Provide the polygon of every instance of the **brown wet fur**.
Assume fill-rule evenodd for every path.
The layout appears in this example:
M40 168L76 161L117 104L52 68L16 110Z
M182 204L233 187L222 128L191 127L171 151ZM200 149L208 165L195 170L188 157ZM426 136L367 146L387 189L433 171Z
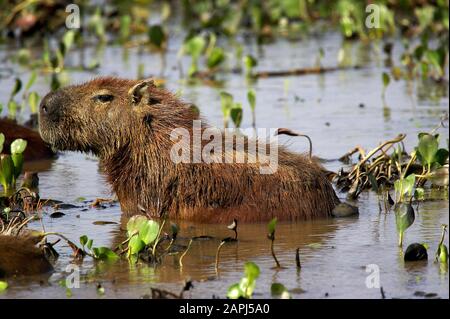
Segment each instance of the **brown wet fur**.
M99 157L102 168L119 199L122 209L128 216L140 213L139 206L145 209L148 215L159 216L167 215L171 218L204 222L230 222L234 217L243 222L267 221L276 216L280 220L301 220L330 216L332 210L339 201L321 166L304 155L291 152L279 145L278 152L278 170L272 174L260 174L260 164L230 164L220 163L174 164L170 157L170 151L174 143L170 139L170 133L174 128L183 127L192 134L192 121L200 118L189 106L164 89L150 85L144 92L142 100L135 103L127 92L140 81L106 77L97 79L80 85L67 87L46 96L41 103L40 114L40 130L42 138L56 149L95 153ZM112 101L102 102L95 97L100 94L113 96ZM202 119L202 131L208 127ZM224 155L235 156L235 151ZM251 156L246 151L245 156Z
M8 277L16 275L31 275L45 273L51 271L53 268L49 261L47 260L42 251L35 246L33 240L25 237L21 237L0 235L0 278L4 277Z
M5 143L3 149L3 153L9 154L10 150L10 144L16 139L21 138L27 140L27 147L24 153L25 161L31 161L47 159L51 158L55 155L50 148L44 143L38 132L31 129L18 124L14 121L3 117L0 121L0 133L3 133L5 136Z

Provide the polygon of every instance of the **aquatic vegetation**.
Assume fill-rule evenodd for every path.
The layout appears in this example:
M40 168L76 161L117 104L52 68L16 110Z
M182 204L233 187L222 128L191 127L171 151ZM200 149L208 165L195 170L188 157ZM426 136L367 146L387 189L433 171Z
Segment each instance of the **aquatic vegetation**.
M156 248L159 242L159 238L162 229L164 225L164 220L161 226L155 221L139 215L131 217L127 224L127 234L128 248L126 249L128 258L133 261L137 261L139 254L145 250L149 253L151 258L155 261L157 257L156 254Z
M448 149L439 148L439 134L419 133L418 138L418 146L409 154L401 147L394 148L394 145L401 143L406 136L402 134L391 140L384 142L380 145L366 154L359 146L340 158L341 161L348 161L353 153L359 153L361 160L347 173L343 169L335 175L334 180L339 188L344 191L348 191L348 196L356 199L364 189L372 188L375 190L380 190L394 186L396 195L395 201L398 203L405 201L405 195L408 195L407 202L415 194L414 189L418 189L418 196L425 194L422 189L424 186L433 187L448 187ZM392 153L388 155L389 149L393 149Z
M6 290L8 287L8 283L5 281L1 281L0 279L0 293L6 291Z
M279 297L281 299L291 299L291 296L289 292L285 286L283 284L279 283L273 283L271 286L271 295L275 297Z
M398 245L401 247L403 245L403 241L404 233L414 222L415 218L415 213L413 208L411 204L411 202L407 203L398 203L394 206L394 210L396 218L396 223L397 229L399 233L399 241Z
M22 139L17 139L11 143L10 149L11 155L5 154L0 155L0 181L3 187L4 191L7 195L13 193L16 187L16 181L22 172L23 165L24 159L23 153L27 145L26 141ZM5 136L0 132L0 154L2 153Z
M252 297L256 284L256 280L260 274L260 270L258 266L252 262L246 262L244 266L244 277L241 278L240 282L232 285L228 289L227 298L232 299L241 299L239 298L249 299Z
M445 234L446 234L448 225L443 224L442 227L442 233L440 241L438 245L438 248L435 255L435 261L439 261L440 263L447 264L449 256L448 255L448 249L446 245L444 244Z
M269 222L268 227L268 234L267 236L268 238L271 242L270 248L272 256L276 264L277 269L278 268L281 268L281 266L275 254L274 249L275 233L277 221L277 218L274 218Z
M73 244L74 245L70 245L74 252L74 257L78 258L82 258L86 255L90 256L96 260L113 261L119 258L117 254L109 248L105 247L93 247L93 240L88 238L86 235L80 237L81 250Z

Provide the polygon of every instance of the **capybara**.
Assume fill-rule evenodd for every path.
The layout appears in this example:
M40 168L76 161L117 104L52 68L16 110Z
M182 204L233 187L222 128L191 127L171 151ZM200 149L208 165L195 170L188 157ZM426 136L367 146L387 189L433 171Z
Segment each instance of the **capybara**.
M204 147L210 140L201 140L200 146L194 143L194 137L187 142L193 149L187 161L177 162L173 160L173 147L180 141L170 137L173 132L180 129L192 136L196 134L193 123L201 118L190 105L183 102L165 89L155 86L151 79L139 81L104 76L80 85L69 86L50 93L40 102L39 125L42 138L55 149L93 153L99 157L100 164L120 202L122 211L128 215L143 213L153 217L167 216L171 218L207 222L230 222L235 218L242 222L267 221L276 216L279 220L298 220L329 216L339 201L321 166L305 155L295 154L276 144L278 159L277 169L270 174L261 174L262 157L254 161L225 163L223 159L243 156L247 159L255 158L260 149L268 149L272 144L258 145L257 150L242 149L234 142L231 149L225 147L223 152L216 154L211 152L213 160L208 162L202 160L198 163L193 160L194 148ZM200 130L201 134L211 127L202 120ZM252 139L245 139L245 145L249 144Z
M52 265L47 259L42 251L36 247L34 238L26 236L18 236L0 235L0 278L4 277L8 277L16 275L31 275L49 272L53 269Z
M9 154L10 148L10 144L16 139L21 138L27 141L27 148L25 149L24 156L25 161L33 161L47 159L54 157L54 153L42 140L38 132L24 126L18 124L14 121L9 119L4 118L0 118L0 133L3 133L5 136L5 143L3 149L3 153Z

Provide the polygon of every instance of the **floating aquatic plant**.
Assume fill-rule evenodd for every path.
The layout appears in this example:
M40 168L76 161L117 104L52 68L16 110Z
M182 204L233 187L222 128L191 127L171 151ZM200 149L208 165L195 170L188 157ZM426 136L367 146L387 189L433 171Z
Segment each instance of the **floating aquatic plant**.
M256 280L260 274L260 269L255 263L251 262L246 262L244 266L244 277L239 281L241 282L231 285L228 289L227 298L232 299L238 299L242 298L249 299L252 297L256 284Z

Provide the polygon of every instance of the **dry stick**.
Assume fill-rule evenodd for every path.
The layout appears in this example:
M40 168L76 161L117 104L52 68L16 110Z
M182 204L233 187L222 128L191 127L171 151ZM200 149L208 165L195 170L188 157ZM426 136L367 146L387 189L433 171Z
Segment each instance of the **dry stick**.
M403 134L399 134L396 138L385 142L380 145L367 154L354 168L349 175L349 180L356 172L356 177L354 182L351 188L352 189L356 190L359 184L360 173L360 169L362 165L366 162L375 154L381 149L385 147L387 145L397 143L403 140L403 139L407 136Z
M322 67L304 68L288 70L276 71L262 71L255 74L254 73L254 77L258 78L271 77L277 77L293 75L319 74L341 70L352 69L357 69L360 67L358 66L354 66L352 67Z
M180 268L184 267L183 266L182 260L190 248L193 241L192 237L190 240L187 248L180 257L179 262Z

